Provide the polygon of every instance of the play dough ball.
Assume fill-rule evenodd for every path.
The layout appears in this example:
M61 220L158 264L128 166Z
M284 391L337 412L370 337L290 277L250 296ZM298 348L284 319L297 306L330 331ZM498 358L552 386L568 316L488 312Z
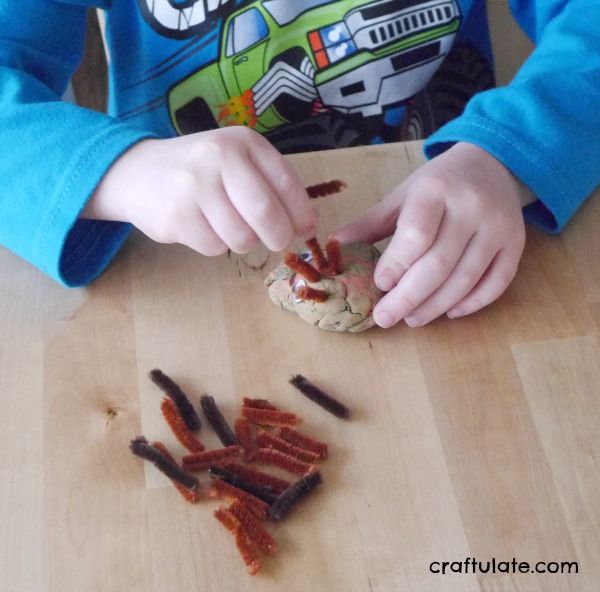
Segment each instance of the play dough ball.
M303 320L324 330L359 332L374 326L372 314L374 306L383 297L383 292L376 287L373 281L374 269L380 254L377 248L369 244L356 243L349 245L343 245L341 249L343 272L336 276L323 272L321 279L315 282L310 282L295 272L282 262L269 275L265 281L269 296L274 303L284 309L296 313ZM323 303L299 298L297 291L302 286L307 286L328 293L328 298ZM310 250L299 252L300 257L308 262L313 262Z

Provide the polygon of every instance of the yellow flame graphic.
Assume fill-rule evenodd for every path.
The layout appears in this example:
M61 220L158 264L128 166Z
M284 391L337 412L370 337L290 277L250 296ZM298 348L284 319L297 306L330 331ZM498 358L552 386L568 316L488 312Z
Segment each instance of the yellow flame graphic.
M257 118L253 100L253 91L250 88L238 96L231 97L227 103L219 105L220 111L218 115L219 122L225 125L245 125L252 128L256 127Z

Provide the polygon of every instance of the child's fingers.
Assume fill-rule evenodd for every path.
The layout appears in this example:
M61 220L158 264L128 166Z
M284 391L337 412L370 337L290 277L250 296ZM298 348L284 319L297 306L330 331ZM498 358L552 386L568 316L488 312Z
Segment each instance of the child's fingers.
M317 217L315 211L308 198L304 185L288 161L274 148L265 139L266 147L262 142L258 142L257 149L252 149L250 155L253 162L266 180L271 186L286 210L294 228L296 235L306 240L315 236L317 225Z
M479 281L492 262L498 250L497 246L490 244L486 236L477 235L472 238L467 247L464 254L451 274L441 287L405 318L405 322L410 326L415 327L424 325L443 314L467 296Z
M213 188L208 188L201 193L206 199L200 198L200 207L206 219L214 231L227 246L232 251L240 254L249 252L258 242L258 238L252 229L241 216L230 201L222 185L218 181Z
M177 235L177 241L199 253L208 256L216 256L227 252L228 247L215 232L201 211L198 208L195 212L188 216L178 224Z
M249 160L239 157L228 164L228 174L223 174L223 184L226 192L231 202L242 217L269 250L274 251L280 251L286 248L292 241L295 235L292 223L284 207L262 175Z
M403 276L397 285L380 300L374 311L374 318L377 324L385 328L390 327L409 315L435 291L440 287L453 271L472 235L466 232L457 231L454 224L442 223L438 237L434 244Z
M399 211L401 198L398 193L400 189L399 187L395 192L389 195L380 202L372 207L363 215L349 224L335 231L329 237L337 240L342 244L347 244L359 242L370 243L372 244L389 236L394 232Z
M494 260L473 290L463 299L448 311L448 317L452 318L461 317L473 313L490 304L502 295L513 279L517 271L519 259L522 249L509 248L502 249L497 255Z
M434 241L443 218L445 205L442 200L423 195L407 199L400 212L393 238L379 260L375 272L375 283L381 290L388 291L392 289L412 264L427 251Z

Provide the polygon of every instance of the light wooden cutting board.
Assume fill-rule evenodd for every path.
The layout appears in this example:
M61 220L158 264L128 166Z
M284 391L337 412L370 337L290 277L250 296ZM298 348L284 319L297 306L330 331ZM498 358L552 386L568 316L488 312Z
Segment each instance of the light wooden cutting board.
M596 197L563 237L553 238L531 231L518 280L504 297L487 311L459 321L442 319L423 329L374 329L358 335L325 333L276 308L268 299L262 281L280 257L263 253L207 259L181 247L157 245L137 235L97 284L86 290L66 292L6 252L0 252L0 315L2 322L0 390L5 403L0 422L0 511L5 534L0 543L0 589L24 591L221 591L454 591L593 592L600 586L600 482L598 324L600 319L599 204ZM330 458L322 464L323 486L283 522L270 528L281 548L255 579L247 575L230 536L211 515L215 502L187 505L161 475L128 453L128 441L140 432L181 452L159 416L160 393L146 376L156 366L173 376L196 400L204 391L213 395L232 422L243 396L262 397L303 416L305 431L330 443ZM317 201L323 236L379 199L422 161L418 143L291 157L307 185L337 177L349 183L343 194ZM430 563L466 559L579 562L579 575L438 575L430 572ZM290 375L299 371L345 401L354 410L351 422L340 421L298 395L286 382ZM218 444L205 426L202 438L210 445Z

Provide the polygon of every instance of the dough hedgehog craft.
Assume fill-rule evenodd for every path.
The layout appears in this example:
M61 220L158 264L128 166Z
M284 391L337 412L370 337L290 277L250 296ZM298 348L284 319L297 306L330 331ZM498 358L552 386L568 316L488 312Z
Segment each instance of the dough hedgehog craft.
M297 254L287 253L277 268L271 272L265 281L270 299L277 305L286 310L296 313L301 319L324 330L358 332L368 329L374 325L372 313L375 305L384 294L375 285L373 279L374 270L380 254L377 248L369 244L359 243L341 246L337 241L329 240L326 246L326 257L315 238L306 243L309 248Z

